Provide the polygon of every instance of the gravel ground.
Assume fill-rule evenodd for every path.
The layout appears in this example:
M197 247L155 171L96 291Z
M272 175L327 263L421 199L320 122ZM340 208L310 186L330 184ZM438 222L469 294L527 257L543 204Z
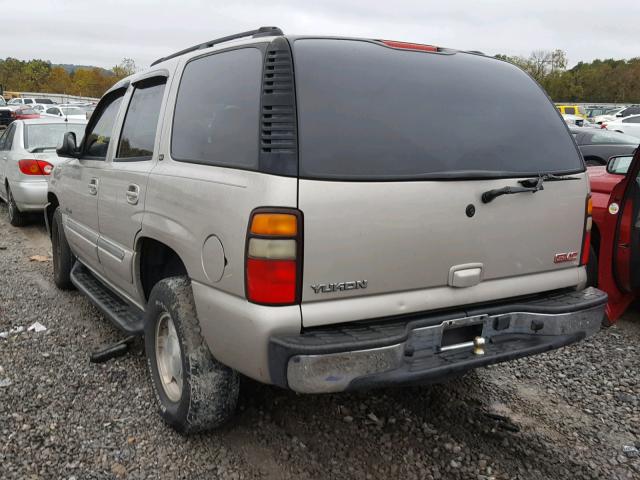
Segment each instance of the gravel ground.
M623 446L640 446L640 316L637 310L627 314L617 325L580 344L541 356L479 370L443 385L324 396L302 396L245 380L236 420L218 432L183 438L164 425L156 414L140 344L126 356L99 365L88 363L92 350L123 338L78 292L58 292L53 285L51 261L29 261L33 255L51 255L42 223L16 230L7 223L5 205L0 207L0 333L39 322L47 327L47 331L11 333L0 341L0 479L106 479L110 478L149 479L247 479L260 478L347 479L623 479L640 478L640 459Z

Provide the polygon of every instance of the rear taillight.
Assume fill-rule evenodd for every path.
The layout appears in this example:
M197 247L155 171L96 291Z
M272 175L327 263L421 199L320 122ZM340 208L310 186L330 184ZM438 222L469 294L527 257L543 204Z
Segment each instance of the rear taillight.
M23 159L18 162L19 169L22 173L28 175L50 175L53 169L53 165L43 160L27 159Z
M438 47L430 45L412 43L396 41L388 40L380 40L384 45L392 48L410 50L430 52L438 52Z
M585 218L583 238L582 246L581 259L580 265L585 265L589 262L590 244L592 224L592 199L590 194L589 194L586 201Z
M247 237L245 283L247 299L251 302L268 305L290 305L299 302L300 294L302 239L302 216L298 210L278 208L261 208L253 211L250 219Z

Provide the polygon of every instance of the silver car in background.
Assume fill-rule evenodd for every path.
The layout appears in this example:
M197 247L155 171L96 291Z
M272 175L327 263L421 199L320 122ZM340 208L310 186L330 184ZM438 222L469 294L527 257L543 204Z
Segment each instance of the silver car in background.
M60 145L65 132L73 130L80 139L84 133L86 121L69 122L53 118L18 120L11 123L0 138L0 199L7 202L10 223L15 226L25 225L28 212L42 211L46 203L47 193L47 178L54 166L64 160L57 156L56 149Z

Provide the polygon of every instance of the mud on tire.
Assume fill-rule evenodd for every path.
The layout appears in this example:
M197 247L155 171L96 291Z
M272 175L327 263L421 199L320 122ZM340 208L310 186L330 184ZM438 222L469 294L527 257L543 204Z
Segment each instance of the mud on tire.
M200 327L197 317L190 281L187 277L172 277L159 281L151 291L145 316L145 347L147 358L147 363L154 395L158 405L160 414L167 423L179 432L186 434L213 429L219 426L233 416L239 393L239 377L236 372L214 359L201 334ZM160 376L156 352L157 328L159 320L168 313L174 325L179 344L182 367L182 387L180 397L177 401L172 401L167 394Z

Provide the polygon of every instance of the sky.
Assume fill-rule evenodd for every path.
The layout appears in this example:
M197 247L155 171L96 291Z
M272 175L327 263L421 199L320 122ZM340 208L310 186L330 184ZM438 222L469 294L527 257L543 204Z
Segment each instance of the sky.
M468 0L452 1L412 0L408 1L290 0L183 0L179 1L157 0L0 0L0 58L10 56L25 60L38 58L57 63L72 63L110 68L126 57L134 58L138 67L144 68L157 58L189 46L222 36L267 25L276 25L289 34L338 35L410 41L466 50L479 50L491 55L498 53L528 56L532 50L563 49L567 54L570 66L597 58L631 58L640 55L640 0L619 0L614 3L592 0L573 1L553 0Z

